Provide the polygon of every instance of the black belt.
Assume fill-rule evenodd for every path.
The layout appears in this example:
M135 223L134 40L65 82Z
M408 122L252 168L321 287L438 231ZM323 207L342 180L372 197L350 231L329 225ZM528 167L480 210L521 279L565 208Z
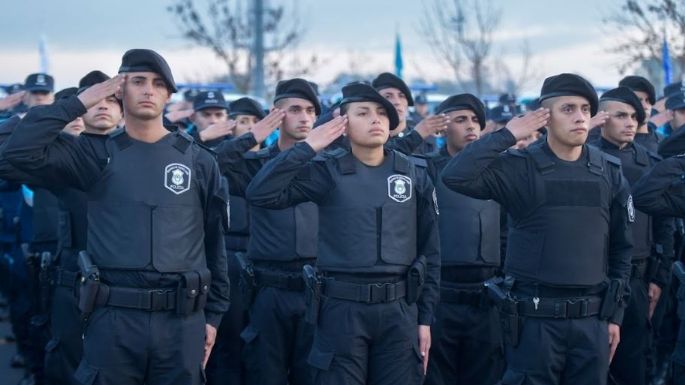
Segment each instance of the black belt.
M393 302L406 296L407 282L403 281L392 283L379 283L363 284L340 281L326 277L322 290L323 295L333 298L372 304L377 303Z
M590 317L599 314L602 302L601 297L586 297L584 298L530 298L517 300L512 306L516 306L516 310L519 315L523 316L547 318L559 318L561 319ZM507 312L506 304L503 311Z
M462 289L446 287L441 287L440 296L440 300L444 302L478 307L487 304L488 298L483 289L483 284L481 283L478 288L470 289Z
M72 289L76 287L80 279L80 274L76 272L65 270L61 268L56 268L54 275L54 285L66 287Z
M254 269L255 277L256 286L263 286L272 287L294 291L304 291L305 283L302 275L282 272L259 269Z
M113 287L107 287L107 289L99 291L96 304L100 306L110 306L149 311L167 311L176 309L177 293L176 289L144 289Z
M631 278L639 279L643 279L645 276L647 271L648 263L648 259L645 259L641 260L635 261L631 263Z

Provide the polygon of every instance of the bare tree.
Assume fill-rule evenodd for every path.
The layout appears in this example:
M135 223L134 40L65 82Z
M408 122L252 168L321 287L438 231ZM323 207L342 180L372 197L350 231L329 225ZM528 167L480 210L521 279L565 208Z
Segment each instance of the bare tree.
M533 81L539 79L541 75L537 66L533 65L534 57L531 49L528 40L524 40L519 49L517 57L520 57L520 70L514 70L510 65L500 58L496 58L494 62L495 72L498 76L500 86L507 92L518 95L521 91Z
M651 61L662 62L662 44L665 34L669 45L671 57L675 59L678 68L685 68L685 1L669 0L624 0L617 11L613 11L611 15L605 18L605 22L611 34L617 37L618 44L611 50L620 55L619 69L622 73L645 61Z
M467 78L473 82L476 93L482 94L485 89L488 69L487 65L493 44L493 34L499 26L502 10L494 7L491 0L480 1L476 0L424 0L424 13L419 28L421 33L437 57L451 68L458 83L465 89Z
M173 0L172 4L166 8L171 13L179 27L183 38L194 44L211 49L219 59L225 63L229 78L239 92L245 93L250 90L252 80L251 71L253 56L252 52L254 35L251 13L249 8L251 1L245 0ZM288 8L282 4L265 8L263 31L264 39L265 65L268 79L274 82L280 79L284 73L282 66L285 49L293 49L299 41L304 31L295 6ZM316 57L309 60L316 63Z

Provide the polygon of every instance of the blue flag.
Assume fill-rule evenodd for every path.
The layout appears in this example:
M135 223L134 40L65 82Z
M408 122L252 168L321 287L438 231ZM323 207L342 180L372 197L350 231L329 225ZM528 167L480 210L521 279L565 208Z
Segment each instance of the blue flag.
M668 44L665 34L663 39L662 54L662 63L664 75L664 85L671 84L672 80L672 71L670 55Z
M399 34L400 33L396 34L395 53L395 75L399 77L400 78L402 78L403 64L402 52L402 48Z

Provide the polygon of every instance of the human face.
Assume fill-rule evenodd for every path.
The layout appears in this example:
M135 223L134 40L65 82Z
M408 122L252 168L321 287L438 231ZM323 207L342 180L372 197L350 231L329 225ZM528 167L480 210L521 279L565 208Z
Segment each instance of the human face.
M44 91L34 91L32 92L27 92L24 97L24 104L30 108L35 106L52 104L54 101L54 95L52 92Z
M278 101L276 106L285 112L285 116L282 124L280 128L280 134L293 140L299 141L304 140L312 129L316 118L316 110L313 103L309 100L297 98L286 98Z
M348 118L348 124L346 132L351 144L362 147L371 148L381 147L387 142L389 135L389 120L386 109L379 104L374 102L354 102L348 104L346 115Z
M252 127L260 120L256 116L250 115L237 115L235 118L236 125L235 126L235 137L240 136L252 130Z
M160 118L163 112L165 104L169 101L170 93L166 83L159 74L151 72L133 72L126 74L126 79L121 94L123 100L124 114L140 120L152 120Z
M84 122L82 118L83 117L79 117L74 120L66 125L63 129L63 132L74 136L77 136L85 130Z
M193 113L191 119L199 131L202 131L208 127L214 124L227 121L228 119L227 111L222 108L206 108L200 110Z
M390 88L385 88L378 91L384 98L391 102L396 109L400 120L400 125L406 120L406 116L408 111L408 101L407 97L403 92L398 89L393 87L388 87Z
M651 114L652 105L649 101L649 96L646 92L640 91L634 91L635 95L637 96L641 103L643 108L645 111L645 116L649 117Z
M605 139L621 148L634 140L638 125L635 108L628 104L616 101L603 102L603 108L608 114L608 118L602 127L602 135Z
M673 130L676 130L685 125L685 108L681 109L671 110L668 111L671 111L672 117L670 123Z
M548 130L548 138L568 147L582 146L586 141L589 129L589 124L591 116L591 107L589 101L583 97L575 96L561 96L549 99L543 104L550 109L550 119L547 126Z
M448 126L446 132L446 138L449 148L453 151L457 152L462 150L470 143L480 138L481 130L479 120L476 114L469 109L448 112L447 116L449 120Z
M84 124L87 129L96 133L106 133L116 127L122 117L122 112L120 104L114 95L112 95L102 100L94 106L87 110L83 117Z

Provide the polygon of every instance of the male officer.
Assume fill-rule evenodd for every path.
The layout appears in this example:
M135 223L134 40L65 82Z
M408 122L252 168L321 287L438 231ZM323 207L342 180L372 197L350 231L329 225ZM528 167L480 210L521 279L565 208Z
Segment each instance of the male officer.
M632 227L633 239L632 266L630 283L631 295L622 326L621 340L610 368L611 377L619 384L647 384L647 359L650 329L649 322L661 295L662 290L670 281L673 246L673 223L671 218L660 216L652 217L636 209L634 223ZM642 102L629 87L619 87L603 93L598 107L610 116L601 128L601 138L591 144L621 161L623 174L631 186L661 159L636 142L637 127L642 126L646 118Z
M42 73L34 73L27 76L25 80L24 89L26 92L24 95L24 103L29 109L33 106L51 104L54 100L54 78L48 74Z
M384 149L390 130L398 127L399 119L391 104L365 83L353 83L344 87L340 116L313 130L305 141L282 153L264 167L251 183L246 196L253 204L277 209L312 200L318 204L320 218L318 267L323 274L322 281L311 274L307 276L308 290L315 288L313 280L321 283L321 307L309 363L317 369L316 384L420 384L427 364L433 311L438 298L439 270L437 211L434 200L434 189L424 169L416 166L405 155ZM332 155L314 159L316 152L322 150L344 132L350 140L351 150L336 150ZM311 317L318 312L319 294L310 297Z
M672 129L672 134L666 139L659 143L659 154L663 157L669 157L677 155L683 152L683 148L685 148L685 133L683 129L685 125L685 89L674 91L667 97L665 105L667 113L670 117L669 123Z
M511 121L506 128L493 133L470 145L450 161L443 171L443 183L456 191L480 199L493 199L505 206L510 217L508 243L504 269L507 279L492 291L502 302L505 329L507 368L502 384L606 384L608 363L619 341L619 328L623 313L622 299L628 292L627 284L630 274L631 236L629 223L635 219L628 186L620 171L620 162L585 144L589 128L588 123L598 107L597 95L591 84L577 75L561 74L545 79L540 98L543 108ZM547 138L521 151L502 152L545 124L548 130Z
M162 126L162 108L176 88L171 72L165 60L153 50L133 49L124 54L119 72L123 75L90 87L79 95L50 106L34 109L25 117L7 142L4 154L16 166L57 185L72 186L86 191L88 200L88 222L87 253L78 255L83 279L79 306L86 315L91 312L84 335L84 356L74 377L83 384L201 384L203 362L210 353L221 317L228 307L228 282L222 229L227 227L226 190L213 157L182 132L171 133ZM59 134L61 127L114 93L123 100L125 127L103 142L83 135L77 138Z
M437 115L422 119L420 123L415 126L407 119L409 106L414 106L414 102L410 89L402 79L388 72L378 75L372 82L372 86L396 108L400 121L398 128L392 131L388 143L391 148L399 147L392 143L401 139L405 143L402 145L411 144L412 150L417 153L424 154L430 153L437 150L435 134L442 130L447 123L443 116Z
M645 77L632 75L623 78L618 84L619 87L627 87L633 91L641 103L641 107L644 111L645 119L637 129L634 141L643 146L654 153L656 153L658 148L659 138L656 132L657 128L653 123L648 120L651 115L652 107L656 101L656 96L654 86Z
M228 106L221 92L217 91L198 92L193 101L193 114L189 117L193 124L191 131L191 135L197 140L202 142L206 145L212 147L218 144L224 137L219 137L212 140L203 137L203 131L212 126L224 126L231 127L232 123L228 119Z
M479 200L455 192L447 188L438 176L451 158L473 142L479 139L485 124L485 107L479 99L469 93L449 97L437 107L436 113L446 114L451 120L445 133L446 145L438 152L427 157L431 177L435 185L440 209L439 219L441 266L441 300L436 313L436 321L433 327L433 346L426 380L426 384L476 384L491 385L500 380L504 369L500 319L496 306L487 296L483 283L500 272L500 205L492 200Z
M253 290L246 290L246 300L253 302L249 306L249 323L240 335L245 343L244 356L246 371L246 383L258 385L311 384L313 380L313 370L306 362L314 332L304 321L305 302L304 297L304 283L301 272L304 265L313 264L317 255L318 210L315 204L308 202L293 207L276 210L249 206L249 238L246 254L247 259L241 262L246 288L254 286ZM245 196L245 191L252 178L266 162L306 138L321 110L318 98L310 83L303 79L296 78L282 81L277 84L272 112L255 125L251 131L232 140L222 142L215 148L222 171L229 180L232 195ZM276 143L257 152L248 151L265 139L277 126L281 131Z

